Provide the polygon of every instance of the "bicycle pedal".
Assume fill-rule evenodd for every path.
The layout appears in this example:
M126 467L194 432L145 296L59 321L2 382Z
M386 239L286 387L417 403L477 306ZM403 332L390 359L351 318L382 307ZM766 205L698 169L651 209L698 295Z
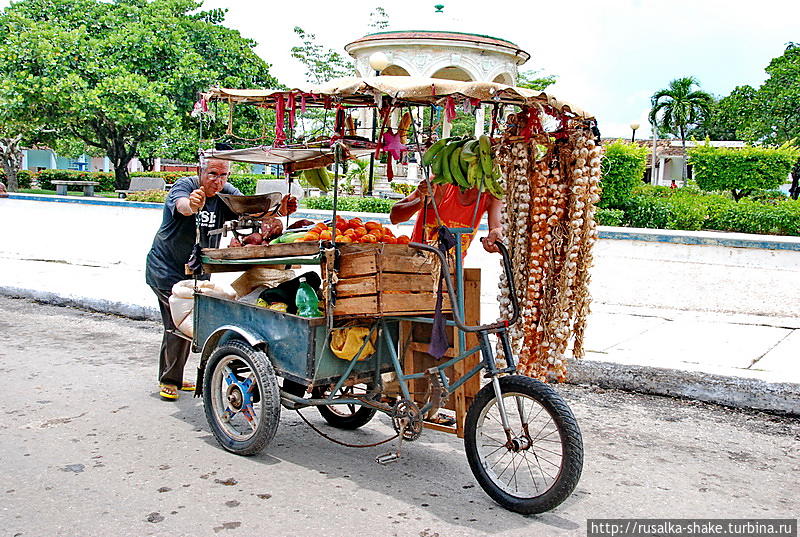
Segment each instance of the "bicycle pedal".
M376 457L376 462L381 465L387 465L391 463L396 462L399 458L399 454L395 452L390 452Z

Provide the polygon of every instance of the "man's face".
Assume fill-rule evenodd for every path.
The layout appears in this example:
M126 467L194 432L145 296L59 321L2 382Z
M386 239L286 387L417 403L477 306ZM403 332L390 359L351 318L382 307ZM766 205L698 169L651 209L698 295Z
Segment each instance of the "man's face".
M200 171L200 185L207 197L214 196L221 191L228 179L230 163L226 161L213 159L208 159L205 169Z

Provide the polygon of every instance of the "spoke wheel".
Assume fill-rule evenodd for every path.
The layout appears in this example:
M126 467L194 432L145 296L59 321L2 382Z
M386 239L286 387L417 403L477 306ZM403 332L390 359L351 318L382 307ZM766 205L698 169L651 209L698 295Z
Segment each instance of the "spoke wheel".
M468 412L465 424L465 446L468 462L478 482L487 494L507 509L524 514L539 513L551 510L564 501L573 491L580 477L583 464L583 447L581 434L574 416L568 406L552 388L531 378L515 375L499 379L505 408L511 430L508 436L503 428L498 403L492 383L481 389Z
M342 429L356 429L366 424L373 418L377 411L376 409L352 403L342 404L319 406L317 408L322 417L332 426ZM353 386L344 386L337 392L336 396L347 398L352 398L355 396L367 396L372 386L361 384ZM323 387L316 387L312 393L314 398L327 398L329 394L329 390Z
M251 455L259 452L272 440L277 429L280 413L280 397L276 378L271 364L265 354L243 342L233 340L215 349L207 362L203 392L205 413L212 432L220 444L229 451L242 455Z

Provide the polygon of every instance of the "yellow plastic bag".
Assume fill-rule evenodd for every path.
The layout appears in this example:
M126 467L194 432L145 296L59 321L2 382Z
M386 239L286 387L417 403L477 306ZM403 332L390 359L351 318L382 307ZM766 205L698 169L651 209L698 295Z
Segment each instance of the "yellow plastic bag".
M334 355L341 359L350 360L358 353L370 333L370 328L366 327L348 327L339 330L335 330L331 337L330 348ZM361 354L358 361L364 361L376 352L374 342L377 334L373 333L371 341L367 341Z

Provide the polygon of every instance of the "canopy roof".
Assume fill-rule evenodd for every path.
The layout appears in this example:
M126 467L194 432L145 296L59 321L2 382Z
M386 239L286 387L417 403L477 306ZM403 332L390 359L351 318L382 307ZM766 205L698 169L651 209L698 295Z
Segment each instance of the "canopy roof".
M204 157L230 161L257 164L279 164L284 165L307 161L311 167L317 167L334 161L334 147L308 148L260 146L249 148L229 150L218 150L210 149L203 152ZM346 158L363 156L372 153L375 149L359 149L346 147Z
M203 95L209 100L220 100L238 103L258 104L273 108L278 97L297 92L306 96L306 106L319 106L324 105L324 96L350 106L374 106L378 97L384 95L412 105L442 104L448 96L458 96L478 100L484 103L501 103L521 106L530 105L548 105L563 113L586 119L594 118L582 109L560 100L544 92L489 82L469 82L430 78L399 76L379 76L366 78L348 77L335 79L320 85L289 90L212 88Z

